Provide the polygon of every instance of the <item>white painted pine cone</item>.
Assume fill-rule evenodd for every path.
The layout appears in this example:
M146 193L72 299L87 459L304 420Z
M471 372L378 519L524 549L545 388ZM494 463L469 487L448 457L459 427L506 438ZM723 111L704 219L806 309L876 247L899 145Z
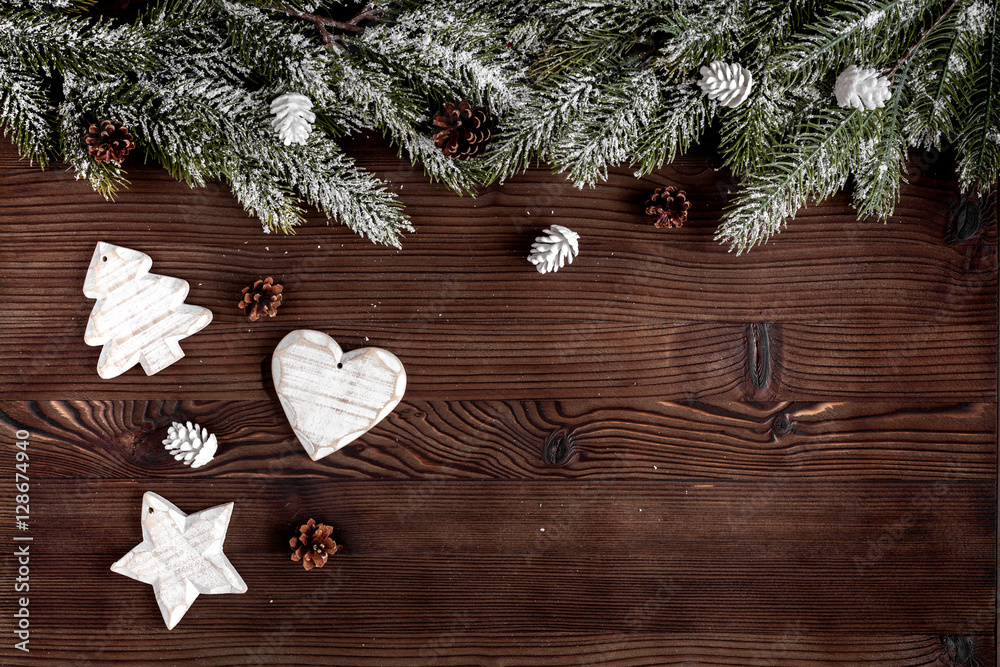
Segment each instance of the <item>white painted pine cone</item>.
M209 434L207 430L189 421L185 425L174 421L168 430L167 437L163 442L166 450L172 454L175 459L193 468L198 468L213 460L217 447L216 437Z
M312 103L308 97L297 93L287 93L276 98L271 102L270 109L275 118L270 123L283 142L287 146L293 143L300 144L305 144L312 130L312 124L315 120L315 114L311 111Z
M753 81L751 72L737 63L729 64L717 60L699 69L702 77L697 83L703 92L708 95L709 99L716 100L723 106L734 108L743 103L747 98L752 89Z
M565 265L571 263L578 253L578 244L579 234L561 225L551 225L542 235L538 236L532 245L528 260L535 265L540 273L554 272Z
M875 69L861 68L851 64L836 80L835 93L838 104L842 107L851 107L861 110L871 110L884 107L885 102L890 99L891 95L889 88L890 83L887 77L879 75L879 71Z

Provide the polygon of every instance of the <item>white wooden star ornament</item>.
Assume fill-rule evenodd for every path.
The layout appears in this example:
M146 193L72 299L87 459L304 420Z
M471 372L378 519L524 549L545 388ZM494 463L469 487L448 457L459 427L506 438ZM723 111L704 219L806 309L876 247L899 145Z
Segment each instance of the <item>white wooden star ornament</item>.
M168 629L173 629L200 594L244 593L248 588L222 550L234 503L228 503L187 515L161 496L147 491L143 496L141 521L143 541L110 567L112 571L152 585L160 609Z

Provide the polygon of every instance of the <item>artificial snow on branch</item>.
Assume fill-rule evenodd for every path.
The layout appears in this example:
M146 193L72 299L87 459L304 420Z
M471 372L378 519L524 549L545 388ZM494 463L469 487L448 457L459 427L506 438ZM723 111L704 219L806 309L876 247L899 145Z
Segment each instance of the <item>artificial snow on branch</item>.
M890 217L897 201L908 147L947 147L957 138L959 177L964 190L984 193L995 185L1000 162L1000 49L996 0L823 0L803 6L775 0L740 3L718 0L686 4L621 0L593 3L576 0L553 0L545 4L556 18L536 41L534 97L512 126L499 119L501 144L491 156L493 175L502 179L537 160L548 161L582 187L602 179L611 164L633 164L640 176L663 165L713 125L719 130L722 161L742 183L726 212L716 237L740 253L765 242L781 230L807 202L821 200L838 192L852 175L857 180L854 196L859 216ZM640 96L631 84L647 74L657 85ZM706 105L694 83L719 104ZM837 103L852 109L841 113Z
M891 217L904 178L907 149L956 147L962 191L986 193L994 186L1000 165L1000 10L997 0L826 0L791 4L782 0L675 2L671 0L455 0L450 3L410 0L343 6L336 0L205 0L183 3L160 0L131 24L116 24L86 14L87 0L22 0L0 4L0 122L25 158L43 165L60 158L107 197L125 185L130 162L152 157L177 178L196 186L218 179L228 183L238 201L268 229L289 232L304 221L308 205L376 242L396 245L411 227L396 196L341 151L334 140L368 128L380 133L429 175L457 192L474 192L542 161L580 187L595 186L616 166L634 166L639 177L676 158L713 127L722 161L742 185L725 213L717 238L741 252L766 241L784 227L806 203L832 195L853 176L858 216ZM90 127L105 118L122 124L132 136L127 157L122 144L92 155L84 138ZM448 106L468 99L469 117L446 120Z

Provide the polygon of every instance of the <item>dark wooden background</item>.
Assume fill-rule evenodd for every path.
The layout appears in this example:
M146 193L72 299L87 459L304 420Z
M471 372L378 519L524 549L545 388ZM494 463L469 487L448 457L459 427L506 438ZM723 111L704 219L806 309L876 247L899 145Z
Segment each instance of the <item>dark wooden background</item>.
M582 192L540 167L470 199L433 185L375 138L361 138L349 150L399 192L417 228L400 250L373 245L317 216L294 236L264 235L221 185L191 190L154 167L129 166L131 186L111 205L59 167L42 172L18 161L11 146L0 148L0 534L7 554L15 534L31 536L30 655L13 650L15 558L0 555L0 657L5 665L189 664L194 665L951 665L942 635L973 636L982 664L995 664L997 475L997 227L995 193L982 231L954 246L946 243L960 196L947 157L915 155L896 215L888 224L856 220L846 194L807 209L767 246L737 257L712 239L733 181L704 148L643 179L617 169L606 184ZM275 399L269 373L271 351L284 334L299 327L326 330L346 349L382 345L403 359L409 379L406 397L390 417L353 445L315 463L299 447ZM98 351L82 341L92 303L81 290L94 245L102 239L150 254L154 272L187 279L192 302L215 312L210 327L182 343L187 357L151 378L137 367L113 381L97 377ZM110 572L109 565L140 541L139 506L147 489L163 495L188 513L235 500L225 551L250 588L245 595L201 596L174 631L166 631L150 587ZM287 538L309 517L333 524L346 549L323 570L306 572L288 560ZM196 420L218 435L220 455L207 467L190 471L167 456L159 443L174 420ZM579 258L557 274L539 275L525 258L533 237L554 222L581 233ZM662 183L682 186L696 203L686 227L654 230L640 212L645 195ZM235 306L242 286L268 274L285 285L286 301L274 320L249 323ZM14 530L14 432L30 432L31 517L29 533Z

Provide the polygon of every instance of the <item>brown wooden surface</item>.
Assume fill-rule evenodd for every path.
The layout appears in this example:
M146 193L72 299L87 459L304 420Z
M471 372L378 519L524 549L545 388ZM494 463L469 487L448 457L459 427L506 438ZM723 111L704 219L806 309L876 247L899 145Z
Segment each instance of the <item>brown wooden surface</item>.
M417 228L400 250L376 246L318 218L293 236L264 235L220 185L191 190L155 168L130 168L132 187L111 205L58 167L41 173L18 161L10 146L0 147L0 472L0 541L31 535L31 654L13 650L16 559L0 556L0 664L383 665L951 665L941 635L973 636L982 664L996 664L997 378L997 201L982 232L957 246L944 243L959 190L948 171L914 162L895 217L887 224L856 220L845 195L807 209L768 245L738 257L711 240L732 182L708 151L696 152L641 180L617 169L606 184L581 192L540 167L474 198L450 195L373 139L360 139L350 149L400 194ZM270 353L284 334L299 327L326 330L346 349L379 344L401 357L408 374L407 396L389 418L354 444L318 462L309 461L285 420L270 383ZM189 302L213 309L213 324L181 344L188 356L151 378L137 368L109 382L96 376L98 350L82 343L91 301L81 295L85 268L99 239L140 250L153 257L153 271L190 281ZM165 630L150 587L109 572L110 564L140 541L138 509L146 490L158 492L189 513L231 500L236 503L225 551L250 588L244 596L201 596L175 630ZM322 570L305 573L286 556L291 529L309 516L332 523L346 548ZM172 420L205 424L221 442L216 461L196 471L179 466L159 444ZM581 233L581 256L557 274L540 276L524 258L533 236L554 222ZM640 214L643 196L664 182L684 186L697 205L684 229L655 231ZM286 285L285 300L276 319L249 324L235 307L240 288L265 274ZM31 530L15 530L15 433L30 433Z

